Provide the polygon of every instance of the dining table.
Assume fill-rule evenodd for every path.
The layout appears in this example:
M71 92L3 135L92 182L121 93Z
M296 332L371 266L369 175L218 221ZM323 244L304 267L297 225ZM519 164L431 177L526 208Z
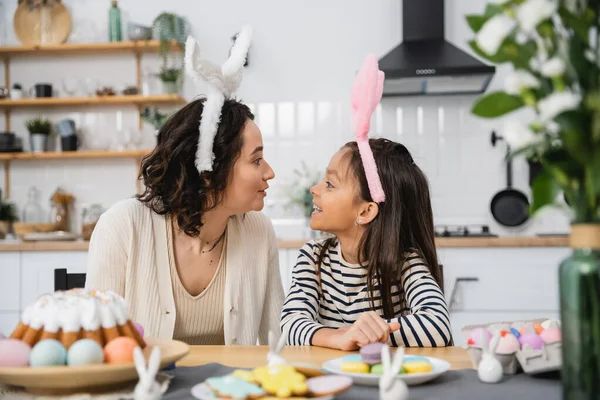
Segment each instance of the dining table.
M176 366L195 366L213 363L218 363L226 366L240 368L255 368L266 364L269 346L190 346L190 353L177 362ZM319 367L325 362L351 353L333 349L311 346L289 346L283 349L281 356L291 363L308 363ZM442 348L407 348L405 354L410 355L432 357L445 360L451 364L451 369L459 370L472 368L472 364L466 349L459 347L444 347Z

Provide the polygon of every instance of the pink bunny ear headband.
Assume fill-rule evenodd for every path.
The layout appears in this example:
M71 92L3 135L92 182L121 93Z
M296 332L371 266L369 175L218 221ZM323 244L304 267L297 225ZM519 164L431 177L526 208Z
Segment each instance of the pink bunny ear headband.
M212 171L214 158L212 150L221 116L221 111L225 100L231 98L238 88L242 81L244 65L252 36L252 27L244 26L237 37L229 57L225 63L218 65L207 59L202 58L198 44L192 36L187 37L185 52L185 71L197 82L203 82L206 86L207 94L202 114L199 129L199 138L195 164L199 173L206 171Z
M377 106L382 96L384 77L384 73L378 69L378 63L375 55L369 54L364 61L355 78L353 85L351 96L351 103L353 114L354 129L359 150L372 199L377 203L381 203L385 201L385 196L374 159L372 150L368 141L368 133L370 126L371 115Z

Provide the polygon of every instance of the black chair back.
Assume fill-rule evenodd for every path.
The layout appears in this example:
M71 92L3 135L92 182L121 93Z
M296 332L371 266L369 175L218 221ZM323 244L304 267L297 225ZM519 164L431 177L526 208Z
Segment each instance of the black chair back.
M67 269L54 269L54 290L67 290L75 288L85 288L86 273L67 273Z

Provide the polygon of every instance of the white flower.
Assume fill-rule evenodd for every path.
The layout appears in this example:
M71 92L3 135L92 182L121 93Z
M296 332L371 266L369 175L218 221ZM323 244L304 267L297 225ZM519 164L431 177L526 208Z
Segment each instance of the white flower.
M514 150L516 150L537 142L541 140L541 135L538 136L525 125L520 122L516 120L512 119L513 120L506 120L504 124L503 137L512 148Z
M518 7L516 13L516 17L522 30L526 33L529 34L535 31L536 27L543 21L548 19L557 11L558 5L558 0L528 0Z
M541 122L545 122L550 121L563 112L577 108L581 102L581 96L582 95L567 91L562 92L556 92L542 99L538 103Z
M540 84L539 80L529 72L524 70L516 70L506 77L504 82L505 90L508 94L515 95L520 95L524 89L533 88L538 88Z
M542 75L550 78L560 76L564 74L565 70L565 64L562 59L556 57L551 58L553 59L548 60L541 65L540 71Z
M481 50L490 55L494 55L497 53L500 46L504 40L514 28L516 24L515 20L504 14L499 14L488 20L482 27L477 34L475 39L478 46Z

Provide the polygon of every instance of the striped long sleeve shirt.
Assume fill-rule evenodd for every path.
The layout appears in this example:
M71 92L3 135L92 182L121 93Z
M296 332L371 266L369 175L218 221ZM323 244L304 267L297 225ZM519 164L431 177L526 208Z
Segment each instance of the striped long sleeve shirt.
M356 321L362 313L373 310L383 317L382 304L377 289L374 293L375 299L372 307L367 287L367 267L348 263L342 258L338 240L328 249L323 258L320 270L321 295L319 297L319 283L316 263L320 249L319 241L310 241L303 246L292 273L292 284L282 310L281 329L289 345L312 345L312 339L316 331L322 328L338 328L350 325ZM450 345L451 337L450 321L446 302L442 292L430 272L424 260L415 253L408 255L402 268L399 281L393 285L392 298L395 317L387 322L396 321L400 323L400 329L390 335L388 342L391 346L420 347L434 347Z

